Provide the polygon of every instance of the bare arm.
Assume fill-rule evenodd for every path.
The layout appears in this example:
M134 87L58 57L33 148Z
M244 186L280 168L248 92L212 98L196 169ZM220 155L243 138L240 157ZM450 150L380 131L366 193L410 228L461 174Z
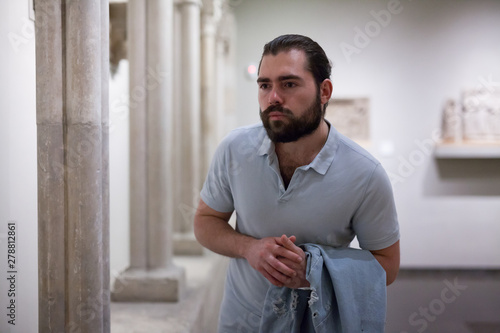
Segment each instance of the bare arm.
M269 237L261 239L257 239L240 233L233 229L228 223L233 212L227 213L215 211L201 200L200 201L194 220L194 232L197 239L203 246L215 252L229 257L246 259L252 267L258 271L273 284L279 286L285 285L290 279L296 275L295 271L281 262L277 257L284 257L299 263L303 260L298 254L280 245L278 237Z
M370 251L374 256L386 272L386 284L389 285L394 282L396 278L399 271L400 261L400 246L399 239L396 243L386 248L379 250Z
M233 212L228 212L226 213L213 210L200 199L199 204L194 219L194 232L197 239L200 244L213 251L222 255L235 258L242 258L244 254L244 250L248 245L251 240L250 237L241 234L235 231L228 223L228 222Z

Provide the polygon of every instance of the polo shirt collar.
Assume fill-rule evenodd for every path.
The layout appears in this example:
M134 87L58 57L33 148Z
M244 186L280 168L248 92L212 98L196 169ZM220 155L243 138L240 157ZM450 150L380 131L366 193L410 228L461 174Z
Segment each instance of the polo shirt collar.
M339 137L338 133L334 127L325 119L329 126L329 131L328 135L327 140L322 148L318 154L314 159L309 165L305 166L305 170L312 168L317 172L322 175L326 174L334 159L339 143ZM269 138L266 134L263 138L262 143L257 152L258 155L261 156L267 155L270 157L275 155L275 145Z
M275 152L275 148L274 144L269 138L264 128L263 129L265 134L263 137L262 143L260 147L257 152L258 155L261 156L267 155L270 156Z
M321 175L325 175L327 171L333 162L336 153L339 145L339 137L338 133L335 128L331 125L329 121L325 120L329 127L329 131L328 135L327 140L322 148L318 154L314 159L308 166L312 168Z

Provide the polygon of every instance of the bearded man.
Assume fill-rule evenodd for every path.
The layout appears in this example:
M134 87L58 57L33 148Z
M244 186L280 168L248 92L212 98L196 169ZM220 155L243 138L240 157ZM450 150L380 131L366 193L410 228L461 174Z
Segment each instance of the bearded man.
M332 94L331 65L323 49L310 38L299 35L282 35L265 45L258 71L258 99L262 123L233 130L222 142L217 149L204 185L194 222L195 234L199 242L210 250L230 258L219 322L219 332L257 332L264 311L273 311L263 307L268 289L273 286L300 289L311 287L306 275L307 257L300 245L307 243L324 245L336 248L347 248L356 235L361 248L370 252L386 272L386 285L394 281L399 269L399 226L390 182L380 163L361 147L341 134L324 118L326 106ZM233 212L236 212L236 229L227 224Z

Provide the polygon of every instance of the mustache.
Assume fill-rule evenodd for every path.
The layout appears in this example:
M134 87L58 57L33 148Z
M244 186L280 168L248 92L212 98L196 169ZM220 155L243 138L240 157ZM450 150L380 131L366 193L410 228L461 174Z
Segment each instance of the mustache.
M272 112L280 112L287 115L293 115L293 114L290 109L285 108L280 105L271 105L263 111L261 111L261 112L263 116L267 116Z

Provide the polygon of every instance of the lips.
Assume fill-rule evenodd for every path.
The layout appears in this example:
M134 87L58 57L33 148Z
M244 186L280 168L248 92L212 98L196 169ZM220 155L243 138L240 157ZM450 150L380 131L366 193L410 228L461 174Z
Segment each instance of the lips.
M268 116L270 120L276 120L287 117L283 112L275 111L271 112L270 112Z

